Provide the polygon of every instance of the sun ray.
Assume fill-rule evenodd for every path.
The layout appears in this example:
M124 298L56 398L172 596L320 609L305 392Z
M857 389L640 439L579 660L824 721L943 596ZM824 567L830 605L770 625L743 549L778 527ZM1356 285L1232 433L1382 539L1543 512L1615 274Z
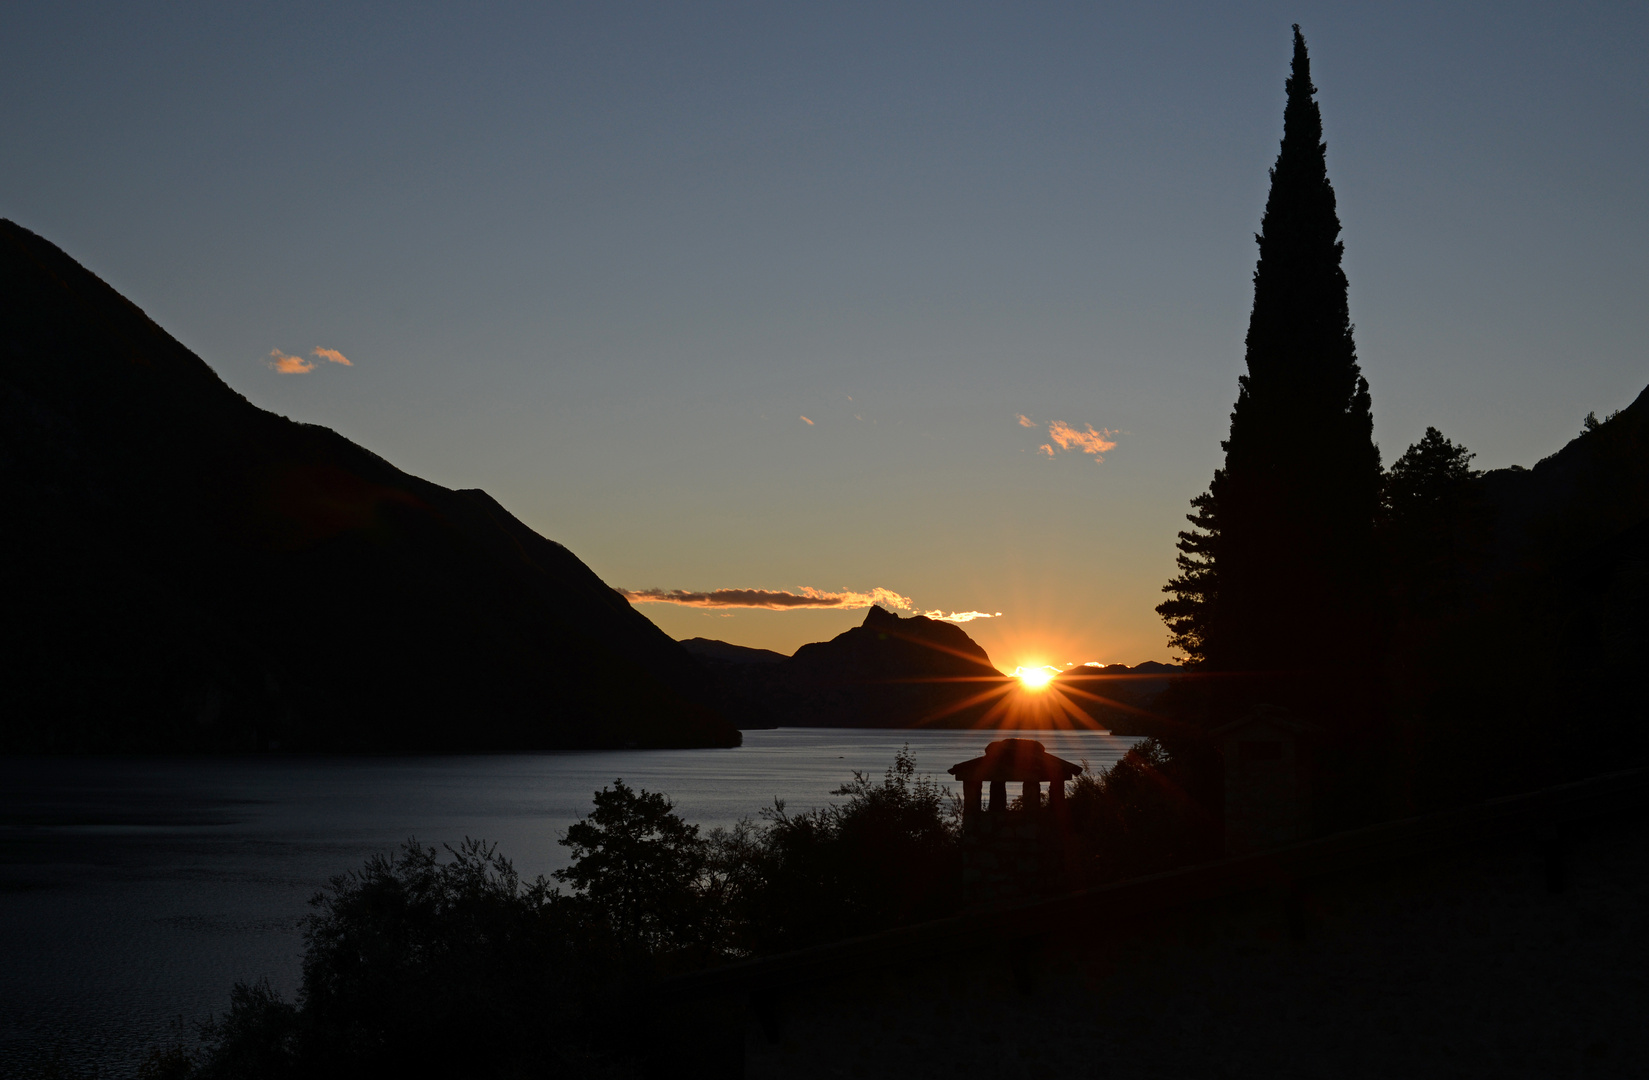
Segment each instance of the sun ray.
M1137 715L1155 719L1161 718L1157 713L1121 701L1069 686L1059 688L1062 693L1082 697L1119 710Z
M927 726L945 717L972 707L999 695L1006 695L1012 687L1004 685L969 697L937 712L928 714L916 721L917 726Z

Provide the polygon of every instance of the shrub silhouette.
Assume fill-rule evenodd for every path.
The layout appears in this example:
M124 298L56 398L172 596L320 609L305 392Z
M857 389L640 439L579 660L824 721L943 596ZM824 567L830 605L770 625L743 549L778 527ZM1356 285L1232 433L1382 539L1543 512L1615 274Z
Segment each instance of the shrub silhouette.
M633 789L620 780L594 794L594 809L560 839L574 859L553 877L573 890L566 894L542 876L526 883L493 845L473 839L442 853L410 839L398 852L373 856L361 870L334 878L306 920L302 985L296 1002L284 1001L266 980L234 987L228 1012L205 1027L200 1056L174 1046L151 1056L148 1073L158 1080L359 1076L573 1077L647 1074L668 1056L668 1046L701 1037L694 1003L680 1003L673 1016L640 1015L640 987L657 975L743 956L770 954L952 914L962 900L960 806L934 778L920 775L906 746L879 780L861 772L833 792L843 802L793 815L778 801L764 819L699 835L662 794ZM1106 773L1079 776L1068 799L1081 879L1097 880L1159 870L1200 856L1208 825L1184 793L1184 764L1149 739Z
M1159 740L1148 738L1137 744L1107 770L1096 773L1087 768L1070 783L1066 802L1071 830L1067 852L1067 869L1074 884L1093 884L1162 871L1213 856L1221 849L1219 825L1192 794L1196 787L1192 759L1184 752L1176 756Z
M461 1076L603 1075L607 1070L588 1047L603 1025L588 1023L607 986L574 943L586 940L557 892L542 877L525 884L494 846L468 839L442 861L437 851L411 840L397 853L372 857L362 870L334 878L326 892L315 897L304 935L307 947L298 1004L285 1003L265 982L235 986L229 1011L203 1031L209 1050L194 1075L202 1077Z
M847 797L845 803L791 815L780 800L764 816L769 824L759 829L748 826L732 854L744 862L737 875L747 947L756 952L774 952L941 916L955 910L960 901L961 857L958 805L934 778L916 775L915 761L906 745L878 783L861 771L831 794Z

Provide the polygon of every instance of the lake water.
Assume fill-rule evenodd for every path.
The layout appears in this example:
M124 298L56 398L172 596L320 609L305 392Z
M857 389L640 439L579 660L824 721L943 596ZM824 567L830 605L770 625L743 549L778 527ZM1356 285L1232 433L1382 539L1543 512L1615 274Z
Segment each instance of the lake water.
M426 844L457 843L467 836L495 841L527 879L566 864L558 833L589 809L591 793L620 776L631 786L669 794L682 816L705 827L731 824L783 798L791 811L825 804L856 768L879 777L907 741L920 771L944 777L944 768L978 754L997 732L780 729L746 732L744 745L733 749L432 757L268 758L0 758L0 1076L15 1076L55 1051L68 1063L100 1065L106 1075L128 1075L151 1043L225 1008L235 980L265 976L289 998L297 988L306 902L327 880L414 836ZM1051 753L1102 768L1119 758L1134 740L1077 732L1016 732L1042 741Z

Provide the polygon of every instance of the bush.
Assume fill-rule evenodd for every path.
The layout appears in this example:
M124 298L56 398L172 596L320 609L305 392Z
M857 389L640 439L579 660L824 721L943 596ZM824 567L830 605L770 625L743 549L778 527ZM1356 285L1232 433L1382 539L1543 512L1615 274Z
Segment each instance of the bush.
M960 807L932 777L918 777L908 746L901 750L879 784L857 770L853 780L832 792L847 797L847 803L791 815L780 801L764 815L769 824L760 830L747 826L742 838L731 845L742 864L733 872L743 906L747 948L756 953L777 952L949 914L957 908L961 890Z
M1174 756L1159 740L1147 737L1107 770L1097 775L1087 768L1072 781L1067 797L1072 833L1067 861L1070 874L1076 884L1093 884L1167 870L1216 855L1220 846L1220 826L1192 793L1197 787L1189 762Z
M352 1076L576 1076L600 1072L588 1040L600 1028L585 1021L603 986L589 978L595 968L571 944L589 940L575 928L576 915L542 877L524 885L507 860L484 842L468 840L441 861L436 850L409 841L398 854L374 856L362 870L333 879L327 891L315 897L305 931L306 951L299 1004L287 1004L263 982L235 987L229 1012L202 1032L209 1046L196 1076L253 1078Z
M296 1004L285 1002L265 982L236 985L228 1012L205 1029L206 1052L197 1059L177 1047L151 1059L150 1074L170 1080L349 1076L580 1077L649 1072L688 1043L716 1035L696 1002L651 1003L670 1015L638 1015L638 985L656 975L737 956L770 954L948 915L962 902L960 805L931 777L918 776L907 746L877 782L861 772L834 792L844 802L792 815L777 801L760 825L749 821L702 836L659 794L633 790L620 780L596 793L594 810L561 838L574 859L554 877L574 890L565 895L542 877L526 884L490 844L471 840L441 855L415 841L331 882L306 923L302 987ZM1211 834L1207 817L1185 793L1182 762L1148 739L1103 774L1082 773L1069 792L1073 868L1081 881L1107 880L1166 868L1202 855Z

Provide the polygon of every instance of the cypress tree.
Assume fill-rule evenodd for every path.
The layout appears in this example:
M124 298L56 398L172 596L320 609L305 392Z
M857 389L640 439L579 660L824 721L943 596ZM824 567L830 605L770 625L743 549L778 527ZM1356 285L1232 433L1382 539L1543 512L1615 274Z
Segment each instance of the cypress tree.
M1180 533L1180 573L1164 587L1174 597L1158 607L1173 633L1173 641L1204 671L1305 674L1307 678L1252 677L1244 697L1282 698L1321 714L1338 688L1367 696L1368 682L1346 675L1373 672L1376 633L1374 525L1379 505L1381 468L1374 443L1369 388L1359 369L1350 321L1335 196L1327 175L1321 120L1304 39L1296 25L1282 139L1261 228L1243 376L1224 447L1225 461L1206 493L1193 500L1192 531Z

